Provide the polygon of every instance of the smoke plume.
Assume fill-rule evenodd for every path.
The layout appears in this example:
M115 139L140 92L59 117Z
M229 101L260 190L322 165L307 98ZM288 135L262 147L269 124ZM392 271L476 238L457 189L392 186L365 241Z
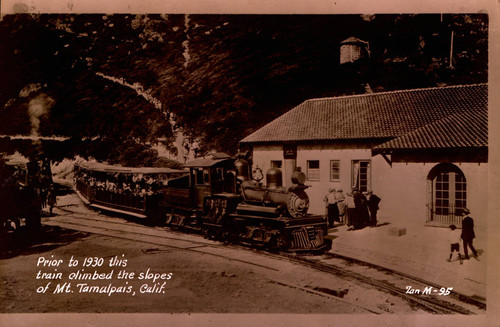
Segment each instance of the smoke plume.
M29 105L28 112L30 117L31 127L31 136L38 137L39 135L40 119L45 116L48 116L50 108L53 106L55 101L50 97L44 94L41 94L36 97L30 100Z

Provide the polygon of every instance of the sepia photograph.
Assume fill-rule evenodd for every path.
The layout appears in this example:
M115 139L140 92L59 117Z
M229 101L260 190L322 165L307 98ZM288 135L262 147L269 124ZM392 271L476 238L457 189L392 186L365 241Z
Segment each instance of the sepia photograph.
M388 10L355 6L352 11L336 10L334 2L304 10L295 0L291 11L267 5L246 10L223 10L217 0L197 7L151 7L123 2L121 8L88 9L64 0L55 7L19 2L3 4L0 20L0 326L23 325L203 325L349 326L357 325L432 326L491 325L492 304L498 299L498 205L491 192L496 173L495 99L492 31L498 27L489 7L472 6L449 10Z

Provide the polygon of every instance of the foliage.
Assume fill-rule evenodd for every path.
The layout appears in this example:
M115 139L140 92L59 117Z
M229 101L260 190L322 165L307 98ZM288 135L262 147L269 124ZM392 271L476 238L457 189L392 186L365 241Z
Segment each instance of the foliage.
M5 15L0 22L0 74L7 77L0 80L0 134L29 134L32 128L27 110L33 97L43 96L53 100L49 115L41 116L39 134L44 135L64 135L72 138L70 154L92 155L103 160L123 163L154 164L155 151L149 145L162 140L171 151L175 152L172 118L190 139L198 139L202 152L214 150L234 154L241 139L308 98L364 93L368 83L375 92L403 89L486 82L488 77L488 15L259 15ZM368 61L339 65L339 44L352 35L369 42L370 57ZM161 108L138 94L137 90L161 100ZM454 37L452 63L449 62L452 30Z

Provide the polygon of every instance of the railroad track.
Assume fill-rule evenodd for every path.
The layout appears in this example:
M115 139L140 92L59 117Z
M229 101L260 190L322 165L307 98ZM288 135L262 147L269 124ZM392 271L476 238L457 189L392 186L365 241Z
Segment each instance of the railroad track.
M324 263L319 259L312 259L305 257L300 257L287 254L281 254L280 256L286 258L286 260L293 261L317 270L329 273L357 282L370 285L379 289L400 297L417 306L423 308L430 313L439 314L475 314L473 310L465 308L461 302L466 301L469 306L473 306L480 310L486 310L486 305L474 300L452 292L449 296L454 300L452 301L443 300L434 293L428 295L418 294L408 294L406 290L391 283L391 279L395 279L400 281L405 280L407 285L422 285L421 289L431 286L434 289L440 290L440 287L419 279L384 268L355 260L359 264L366 265L370 268L382 271L389 276L386 280L379 280L362 275L331 264ZM342 257L340 259L346 261L353 261L353 259ZM333 254L327 254L326 257L338 257Z
M486 308L485 304L465 296L452 292L447 296L440 296L436 294L408 294L405 288L399 285L422 285L422 289L429 286L439 289L440 287L429 282L374 265L329 253L321 256L304 256L286 253L271 253L253 248L251 254L255 253L273 260L282 260L304 266L349 280L358 284L361 283L404 299L416 309L421 309L427 312L438 314L468 314L484 313ZM257 267L276 271L280 271L278 266L270 264L261 264L248 260L227 256L227 249L249 250L243 245L226 244L201 238L199 235L181 233L165 227L148 227L121 221L114 218L98 219L95 215L75 212L69 206L57 208L65 213L45 223L49 225L57 225L64 228L75 229L92 233L134 240L180 250L193 251L220 257ZM347 269L353 265L362 265L377 272L379 276L375 278ZM304 291L326 296L341 297L338 293L328 289L302 287ZM286 285L291 287L300 288L299 286ZM226 250L217 252L217 248ZM370 312L374 311L366 309Z

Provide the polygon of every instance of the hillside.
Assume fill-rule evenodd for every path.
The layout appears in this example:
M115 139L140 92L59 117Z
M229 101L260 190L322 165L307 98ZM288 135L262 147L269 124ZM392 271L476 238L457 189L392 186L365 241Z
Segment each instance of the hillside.
M203 151L212 150L235 153L240 139L308 98L437 86L488 82L488 15L231 15L95 15L6 15L0 22L0 135L55 135L69 138L62 144L43 144L57 160L78 155L127 164L153 164L157 153L150 146L159 140L173 153L181 152L172 143L175 139L175 128L180 127L189 140L198 140ZM352 35L369 43L370 59L351 64L339 65L339 43ZM20 146L0 141L0 151L12 151Z

